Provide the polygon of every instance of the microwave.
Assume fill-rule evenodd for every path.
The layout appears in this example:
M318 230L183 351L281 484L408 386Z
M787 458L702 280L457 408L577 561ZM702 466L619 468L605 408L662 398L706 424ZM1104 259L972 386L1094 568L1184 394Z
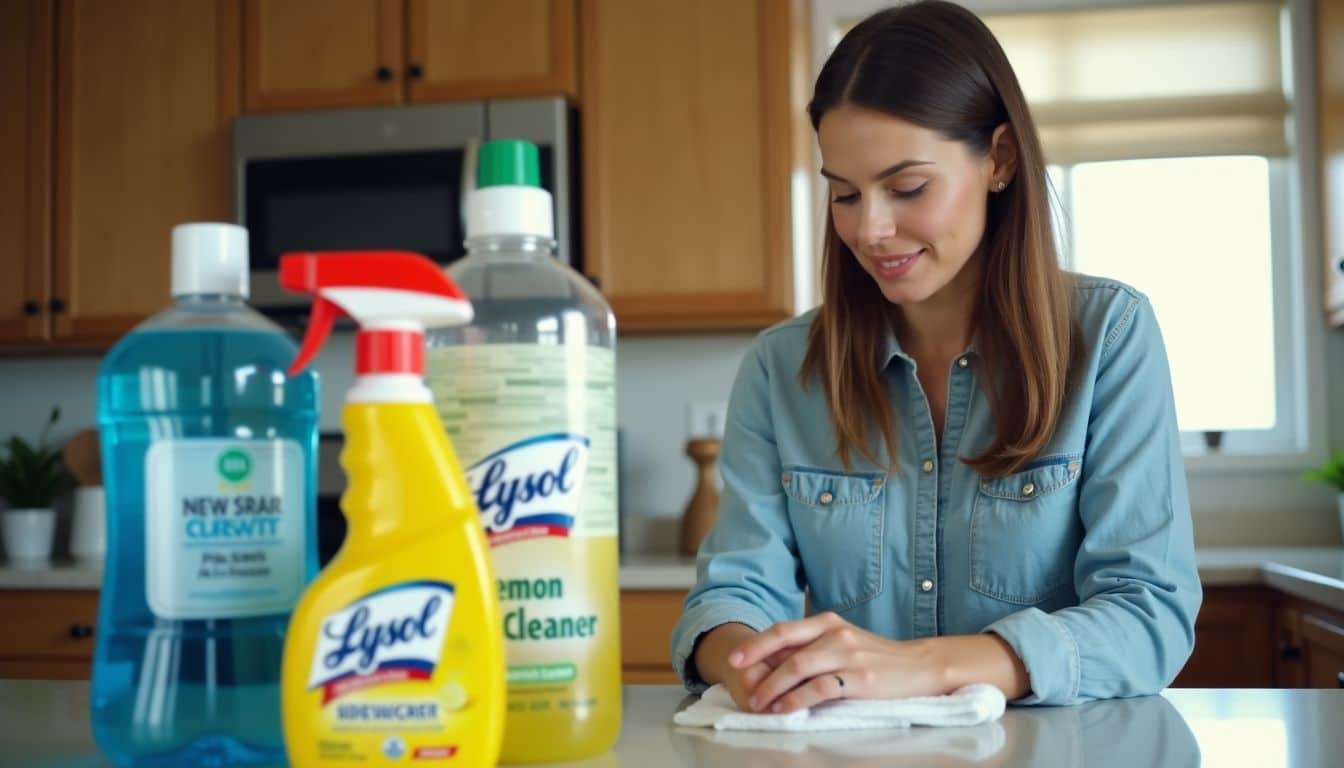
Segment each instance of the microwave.
M414 250L446 265L464 255L465 198L475 184L478 146L491 139L525 139L539 146L540 182L553 196L558 259L578 270L574 200L576 192L575 114L562 97L239 116L233 124L234 213L236 222L249 230L251 305L276 319L296 319L306 314L310 298L285 292L278 282L279 255L292 250Z

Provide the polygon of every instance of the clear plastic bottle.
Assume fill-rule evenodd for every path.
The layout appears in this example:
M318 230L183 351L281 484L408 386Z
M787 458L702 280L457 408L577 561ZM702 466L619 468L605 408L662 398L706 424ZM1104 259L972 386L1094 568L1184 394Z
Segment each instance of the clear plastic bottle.
M472 301L476 319L470 324L428 334L427 376L440 416L461 459L490 541L504 624L508 670L508 706L502 762L570 761L602 753L615 743L621 720L614 351L615 320L604 298L581 275L556 260L550 196L536 184L536 148L524 142L502 141L482 145L478 189L468 199L467 257L449 267L449 274Z
M187 224L173 229L173 306L139 325L105 356L98 380L98 410L107 501L107 556L101 592L91 694L91 721L96 742L108 757L121 766L247 765L284 760L279 683L285 627L299 593L316 572L315 471L318 395L316 374L285 375L298 346L277 326L247 307L247 231L227 224Z

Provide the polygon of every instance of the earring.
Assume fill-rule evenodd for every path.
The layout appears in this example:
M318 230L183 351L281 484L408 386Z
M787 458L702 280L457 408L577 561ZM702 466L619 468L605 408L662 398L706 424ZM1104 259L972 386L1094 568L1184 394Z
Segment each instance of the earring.
M997 192L1001 192L1007 187L1007 183L1003 181L999 181L996 185L994 191Z

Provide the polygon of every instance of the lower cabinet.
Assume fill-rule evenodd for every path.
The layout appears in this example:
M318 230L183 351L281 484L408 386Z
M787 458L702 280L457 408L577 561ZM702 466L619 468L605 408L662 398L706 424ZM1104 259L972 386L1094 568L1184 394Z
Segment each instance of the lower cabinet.
M0 590L0 614L13 622L0 633L0 678L51 679L87 679L90 675L99 592L92 590Z
M1275 686L1274 649L1274 607L1277 593L1270 589L1235 587L1205 587L1203 604L1196 620L1194 649L1191 657L1173 683L1173 687L1226 688L1265 688Z
M0 678L51 679L88 679L93 655L98 596L97 590L0 590L0 616L12 617L15 622L0 633ZM623 677L625 683L678 683L671 667L669 646L671 633L680 614L687 590L623 590L621 594L621 618Z
M680 615L687 590L621 590L621 618L623 682L627 684L675 684L679 682L671 667L670 642L671 634Z
M1312 603L1286 596L1277 613L1276 683L1281 687L1332 688L1344 688L1344 614Z

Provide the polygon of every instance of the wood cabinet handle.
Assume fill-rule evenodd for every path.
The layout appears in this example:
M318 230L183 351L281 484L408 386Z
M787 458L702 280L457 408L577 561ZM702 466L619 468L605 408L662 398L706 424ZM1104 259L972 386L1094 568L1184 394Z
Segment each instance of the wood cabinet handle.
M384 66L379 66L376 71L376 76L379 81L385 82L391 80L394 74L391 68Z
M24 314L31 317L40 314L41 310L41 306L38 302L29 300L25 302L23 305Z
M65 304L61 298L52 298L49 303L49 310L54 314L59 314L65 310Z
M69 636L73 639L81 639L93 636L93 627L85 624L72 624L69 630Z
M420 64L411 63L407 70L407 74L411 79L418 80L423 77L423 70Z
M1284 642L1279 645L1279 658L1286 660L1299 660L1302 656L1302 649L1298 646L1288 642Z

